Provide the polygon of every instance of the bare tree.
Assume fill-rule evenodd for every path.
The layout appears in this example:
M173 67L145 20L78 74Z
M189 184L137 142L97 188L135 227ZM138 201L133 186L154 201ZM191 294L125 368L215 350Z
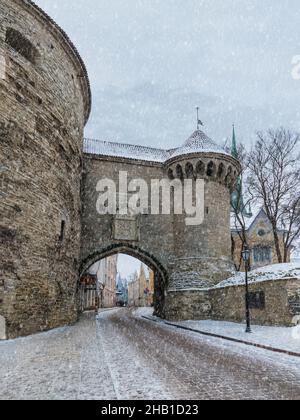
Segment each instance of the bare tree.
M247 180L248 163L249 161L246 149L241 143L237 149L238 155L237 157L241 164L241 172L239 177L237 181L236 187L232 197L231 203L234 220L235 228L238 239L242 249L246 246L248 246L247 225L246 221L247 217L247 208L249 208L253 199L251 195L246 182ZM237 244L237 242L234 234L232 232L231 240L232 238L232 255L234 262L235 260L234 256ZM241 253L238 263L234 265L238 272L242 269L243 261Z
M286 262L288 261L290 252L296 247L296 242L300 235L300 196L298 190L298 194L292 194L290 201L285 207L281 217L281 224L284 230L283 238L284 244L284 250L283 261Z
M279 263L287 262L289 250L299 234L300 230L299 200L300 194L300 156L298 150L300 142L300 134L292 132L283 128L275 130L270 130L265 133L259 132L257 141L249 156L248 163L250 174L248 178L249 186L255 199L263 204L268 218L271 224L273 232L276 251ZM284 230L284 237L283 252L280 243L280 230Z

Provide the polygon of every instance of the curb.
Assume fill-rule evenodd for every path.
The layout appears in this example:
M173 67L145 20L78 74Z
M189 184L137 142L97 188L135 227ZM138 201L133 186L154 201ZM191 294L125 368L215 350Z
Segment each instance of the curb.
M284 354L289 356L298 357L300 358L300 353L290 351L276 348L260 344L242 340L216 334L202 331L201 330L197 330L187 327L161 320L161 321L156 320L152 318L145 316L141 317L145 319L153 322L165 324L165 325L175 327L175 328L196 333L205 336L222 339L228 341L253 347L258 348L277 353Z

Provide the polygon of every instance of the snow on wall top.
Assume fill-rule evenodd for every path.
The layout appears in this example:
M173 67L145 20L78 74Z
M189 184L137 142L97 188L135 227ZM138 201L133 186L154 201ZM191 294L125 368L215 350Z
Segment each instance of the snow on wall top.
M222 148L215 143L201 131L197 130L193 134L184 144L183 146L175 149L166 150L162 149L149 147L104 141L93 139L84 139L84 153L94 154L101 156L116 157L147 161L151 162L164 163L172 158L193 153L215 153L228 155Z
M286 279L290 279L295 278L300 280L300 262L297 263L279 264L272 265L254 270L249 273L249 284ZM221 288L231 286L245 285L245 273L240 272L233 277L226 280L218 284L215 288Z
M142 146L119 143L104 141L93 139L84 139L84 153L88 153L97 155L101 156L116 157L126 158L130 159L148 161L164 163L169 157L169 152L165 150L161 149Z

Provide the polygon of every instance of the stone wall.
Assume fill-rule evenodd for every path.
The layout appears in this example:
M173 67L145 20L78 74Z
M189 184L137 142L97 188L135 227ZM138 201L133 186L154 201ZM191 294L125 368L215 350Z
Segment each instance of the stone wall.
M137 217L132 219L124 218L123 224L120 217L120 228L116 232L115 227L118 222L114 216L110 215L99 215L96 209L96 205L99 194L96 189L97 183L102 179L106 178L114 180L119 190L119 171L126 171L128 175L128 182L136 178L141 178L150 183L152 179L161 179L163 176L163 169L161 165L143 162L133 162L118 159L102 158L98 158L95 156L84 156L84 163L83 185L82 196L83 207L82 230L82 250L81 257L82 261L89 261L89 257L98 253L101 255L103 251L114 245L116 246L120 243L127 243L137 247L146 253L153 256L161 262L162 266L167 267L169 256L173 254L174 244L172 216L151 215L149 208L146 214Z
M265 298L265 309L251 309L251 316L253 324L264 325L292 326L294 317L300 314L300 279L284 279L282 280L268 281L251 284L249 290L254 293L264 292ZM231 321L236 322L241 322L245 320L245 286L230 286L219 289L212 289L210 292L210 299L212 307L212 318L214 319Z
M89 87L84 67L76 51L64 33L41 11L29 1L19 0L1 0L0 17L0 54L3 65L0 77L0 163L8 168L0 174L0 190L5 194L0 200L0 314L5 319L7 336L11 338L74 322L77 318L77 286L80 251L80 187L82 155L83 128L89 113L90 106Z
M210 295L208 290L194 290L177 290L169 291L166 300L166 318L171 321L202 320L207 319L211 319L212 315L212 307L210 299Z
M188 320L198 319L199 320L209 319L236 322L240 323L245 321L245 285L229 286L221 288L217 288L198 290L174 291L169 292L167 299L172 301L172 305L168 306L167 318L173 321ZM280 280L260 282L249 286L249 292L257 294L263 293L265 306L260 309L251 308L251 319L253 324L260 325L283 326L294 326L295 318L300 316L300 279L283 279Z

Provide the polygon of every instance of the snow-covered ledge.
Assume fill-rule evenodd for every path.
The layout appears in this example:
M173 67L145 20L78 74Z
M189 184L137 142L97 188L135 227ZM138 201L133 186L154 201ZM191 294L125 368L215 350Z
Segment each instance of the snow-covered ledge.
M292 264L279 264L266 267L255 270L249 273L249 288L251 296L251 302L252 306L251 311L252 322L261 325L294 326L296 317L300 317L300 264L296 263ZM212 309L212 319L240 322L244 321L245 316L245 273L240 273L235 276L227 280L220 283L209 292Z
M249 289L251 296L251 314L252 322L258 325L281 326L295 326L295 320L299 319L300 315L300 264L282 264L274 265L258 269L249 273ZM220 283L212 288L169 289L167 294L166 299L172 301L173 312L168 315L168 319L172 321L197 320L216 320L238 322L244 322L245 318L245 273L238 273L237 275ZM185 311L181 311L184 304Z
M254 270L249 273L249 284L255 284L267 281L273 281L285 279L300 279L300 262L294 262L296 263L282 264L277 264L268 266ZM234 286L245 285L245 274L241 272L236 275L218 284L215 288L221 288L230 286Z

